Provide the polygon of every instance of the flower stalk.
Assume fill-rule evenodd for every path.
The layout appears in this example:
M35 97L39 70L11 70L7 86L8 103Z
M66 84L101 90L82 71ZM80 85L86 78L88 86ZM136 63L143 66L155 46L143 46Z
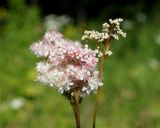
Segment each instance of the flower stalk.
M81 99L79 93L80 95L79 91L80 90L76 91L75 91L73 95L73 97L72 95L70 99L69 100L71 105L73 109L74 114L76 123L76 128L80 128L81 127L80 120L80 105Z
M98 89L98 87L102 86L103 85L101 81L98 76L99 76L99 72L96 68L96 67L98 60L94 51L88 47L88 45L83 46L80 42L76 41L73 41L64 39L62 34L58 32L52 31L46 33L42 39L38 42L34 43L31 47L32 52L39 58L42 58L43 61L37 63L36 67L37 75L37 81L46 86L54 87L54 88L58 90L58 92L67 98L70 102L72 106L74 112L76 123L76 128L80 128L80 102L82 101L83 97L92 93Z
M80 101L79 96L79 92L78 90L75 94L75 101L76 115L76 127L79 128L80 128Z
M119 39L119 36L126 37L126 33L123 32L120 28L120 22L121 22L124 20L119 18L119 19L112 20L111 18L109 21L111 23L104 23L102 26L102 32L94 31L95 30L89 31L85 31L83 36L82 39L83 40L92 40L96 41L96 45L97 49L99 52L99 58L100 56L99 63L99 78L102 82L104 78L104 65L106 58L112 54L112 53L113 52L109 51L109 47L112 39ZM92 128L95 128L96 126L96 115L100 97L100 88L98 88L97 91L95 104L93 112L93 121ZM101 42L103 46L103 50L101 51L99 50L99 46Z

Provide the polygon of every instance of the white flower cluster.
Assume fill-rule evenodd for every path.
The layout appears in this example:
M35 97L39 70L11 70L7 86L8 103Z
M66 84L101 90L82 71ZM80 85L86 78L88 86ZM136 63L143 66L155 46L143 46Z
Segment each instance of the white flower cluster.
M105 55L107 55L111 56L113 54L112 51L107 51L106 50Z
M89 31L87 30L85 31L83 37L82 35L82 40L91 39L91 40L95 40L99 42L103 42L107 39L113 37L113 38L118 40L119 38L119 36L126 37L126 33L124 33L120 27L120 23L124 20L120 18L117 19L113 19L115 20L110 19L109 21L109 25L108 23L104 23L102 26L102 32L94 31L95 30Z
M37 81L41 82L43 85L47 85L55 88L61 93L65 95L66 93L68 94L72 94L74 90L78 90L80 91L80 95L83 96L92 92L93 92L99 87L103 85L100 79L99 78L99 73L96 69L96 67L98 59L96 56L95 51L91 50L88 46L88 45L83 46L80 42L75 42L68 40L63 39L63 35L57 32L51 31L53 32L47 32L42 40L38 42L33 44L31 47L31 49L36 56L37 54L37 57L45 57L47 61L38 62L36 68L38 74L37 77Z
M120 27L120 23L124 20L120 18L114 20L110 19L109 21L111 25L112 24L114 26L113 31L114 34L112 34L113 38L118 40L119 38L119 36L126 37L126 33L124 33Z
M102 53L100 49L99 50L99 46L98 45L97 49L94 50L95 54L97 54L98 57L102 57L100 56L106 55L111 56L113 54L112 51L108 51L108 50L104 52L106 53Z
M109 37L108 33L101 32L101 33L97 31L91 30L93 31L87 31L87 29L84 33L83 37L82 35L82 40L89 39L93 40L97 40L98 42L102 42Z
M65 15L58 16L53 14L48 14L50 15L45 16L44 21L44 25L43 23L45 30L50 31L52 30L57 31L62 29L63 27L71 22L71 18L69 16Z

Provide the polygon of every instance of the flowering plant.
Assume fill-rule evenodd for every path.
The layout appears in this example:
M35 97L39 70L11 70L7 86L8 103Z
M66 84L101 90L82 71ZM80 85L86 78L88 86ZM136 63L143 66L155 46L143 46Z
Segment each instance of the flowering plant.
M104 64L105 60L108 56L112 55L112 53L109 49L110 44L113 39L119 40L119 37L126 37L126 33L124 33L120 27L120 23L124 20L120 18L116 19L113 19L115 20L109 19L109 23L106 23L102 24L102 31L100 32L94 30L90 31L85 31L83 37L82 35L82 40L92 40L96 42L96 46L97 48L96 50L98 54L99 52L99 58L100 56L99 63L99 79L102 80L103 80L104 75ZM96 101L94 109L93 118L93 128L95 128L96 124L96 114L99 100L100 88L98 88L97 91L96 97ZM101 49L100 50L100 46L101 44L103 48Z
M73 41L64 39L62 34L58 32L52 31L46 32L42 40L31 45L31 50L38 58L42 58L42 61L37 63L36 67L37 75L37 80L44 85L50 86L55 88L64 96L69 100L73 108L75 116L77 128L80 128L80 104L85 95L87 95L97 91L98 89L97 97L93 119L93 128L95 127L96 111L97 106L98 102L99 88L103 85L102 81L103 75L103 69L104 61L107 56L112 54L112 52L108 50L110 42L112 38L119 39L119 35L125 37L126 35L120 28L119 26L122 19L116 19L114 20L110 20L110 24L106 23L103 24L102 32L92 31L85 31L83 37L82 35L82 40L95 40L97 48L93 51L87 44L83 45L77 41ZM100 43L103 43L104 47L103 52L99 47ZM96 68L99 61L99 70Z

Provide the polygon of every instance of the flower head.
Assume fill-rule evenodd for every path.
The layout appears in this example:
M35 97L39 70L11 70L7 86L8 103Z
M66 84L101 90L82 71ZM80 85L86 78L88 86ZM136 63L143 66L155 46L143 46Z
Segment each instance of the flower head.
M31 49L34 54L38 56L36 57L41 57L45 58L45 61L39 62L38 62L36 67L37 73L37 81L41 82L43 85L47 85L56 88L60 93L65 94L72 94L72 92L76 89L80 90L81 94L81 96L88 94L89 94L94 91L99 87L103 84L102 83L99 79L98 76L99 72L96 69L96 67L98 59L97 59L95 51L89 48L88 47L87 45L83 46L80 42L76 41L73 41L64 39L62 34L57 32L51 31L45 34L42 40L31 45Z
M103 42L107 39L111 37L113 37L113 38L118 40L119 38L119 36L126 37L126 33L124 33L120 27L120 23L124 20L120 18L119 18L112 20L113 19L109 19L109 23L106 23L102 24L102 31L100 32L94 30L90 31L87 30L85 31L83 37L82 35L82 40L90 39L91 40L96 40L98 42Z

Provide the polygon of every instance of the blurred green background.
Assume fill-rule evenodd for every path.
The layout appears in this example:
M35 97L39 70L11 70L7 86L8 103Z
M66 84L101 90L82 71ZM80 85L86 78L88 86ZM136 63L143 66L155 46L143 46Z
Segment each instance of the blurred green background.
M111 47L113 54L106 62L105 69L105 73L104 86L101 93L100 102L97 117L97 128L160 128L160 13L160 4L157 0L148 10L149 6L145 5L145 1L141 0L137 5L129 3L127 4L121 5L115 0L112 4L102 8L98 14L94 17L94 15L86 15L85 10L77 12L77 17L73 15L50 15L46 16L41 7L35 4L28 4L23 0L7 0L7 7L0 6L0 89L0 128L74 128L75 126L74 116L70 105L68 101L58 93L55 89L41 86L35 82L36 75L35 66L37 59L29 50L29 46L34 42L40 40L45 31L50 30L57 30L62 32L67 39L80 40L84 30L87 29L93 29L100 30L103 22L108 21L109 18L122 17L124 20L122 27L127 34L127 38L112 42ZM92 113L95 100L95 95L85 97L81 105L81 118L82 128L91 128L92 124ZM89 42L89 44L94 45L93 43Z

